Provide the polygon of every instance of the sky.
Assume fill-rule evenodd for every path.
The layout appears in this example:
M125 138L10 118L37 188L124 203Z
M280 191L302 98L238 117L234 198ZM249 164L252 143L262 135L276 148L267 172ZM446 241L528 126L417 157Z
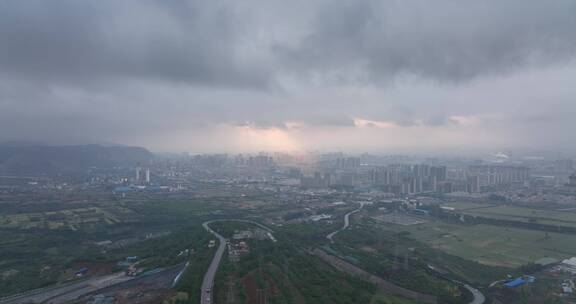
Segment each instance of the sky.
M540 149L576 151L576 1L570 0L265 0L97 0L0 0L0 140L68 144L92 143L138 145L160 152L199 152L316 151L386 152L499 151Z

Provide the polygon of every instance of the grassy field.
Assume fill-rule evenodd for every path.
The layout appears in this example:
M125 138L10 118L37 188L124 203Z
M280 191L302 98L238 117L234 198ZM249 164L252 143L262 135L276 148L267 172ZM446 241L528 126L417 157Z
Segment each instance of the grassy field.
M490 218L512 220L527 222L531 220L543 224L555 225L571 227L576 227L576 212L570 211L543 210L509 205L491 205L461 202L453 202L444 204L444 206L452 207L466 214Z
M102 224L109 225L122 222L121 218L125 216L132 216L133 212L129 209L118 207L109 208L91 207L86 208L64 209L66 210L32 213L28 213L12 214L0 216L0 228L31 229L63 229L78 230L85 226L98 225Z
M396 225L386 225L390 229L408 231L412 237L428 244L432 247L463 258L473 260L488 265L514 267L533 262L544 257L550 257L560 259L576 256L576 235L549 233L539 231L513 228L506 228L488 225L464 225L450 224L437 221L433 221L424 224L406 227L393 227Z
M466 202L449 202L441 204L444 206L451 207L456 209L460 211L477 208L482 208L494 206L496 205L491 204L485 204Z

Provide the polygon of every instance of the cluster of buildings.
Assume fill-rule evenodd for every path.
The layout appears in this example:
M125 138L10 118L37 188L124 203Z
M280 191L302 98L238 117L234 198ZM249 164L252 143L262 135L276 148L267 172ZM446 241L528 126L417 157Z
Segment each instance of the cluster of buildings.
M247 254L251 251L248 245L245 241L234 241L232 242L228 242L227 244L227 248L228 256L231 262L236 263L239 261L242 256Z
M124 178L121 185L117 186L113 189L113 193L118 194L124 194L134 192L164 192L172 189L168 186L162 185L152 183L151 178L151 172L150 168L136 167L134 170L135 173L133 179L128 178Z
M526 167L520 166L494 165L474 165L468 167L469 175L478 178L478 184L481 186L493 186L517 183L523 183L529 180L530 174L530 169Z
M415 164L417 165L392 165L382 168L370 169L370 183L379 187L385 192L393 193L397 195L415 194L425 192L452 192L452 184L447 179L447 166L432 166Z
M135 176L134 183L137 184L150 184L151 180L150 175L150 169L148 168L135 167Z
M275 163L275 160L273 156L265 153L261 153L256 155L240 154L234 155L220 154L197 155L190 157L189 164L198 167L209 167L213 168L232 167L264 168L274 167Z
M238 262L242 256L248 254L250 251L250 247L245 241L249 239L261 240L265 240L269 239L273 241L276 241L272 235L268 232L259 228L251 230L246 230L236 231L232 237L227 243L228 255L230 261L234 262Z
M310 174L301 175L300 186L308 189L344 186L353 187L369 187L398 196L426 193L446 193L459 192L478 193L485 189L496 189L513 185L522 185L530 179L530 168L522 166L488 165L473 165L463 168L449 168L445 165L413 164L399 164L377 165L362 164L359 158L339 158L334 161L332 166L325 166Z
M159 158L144 165L132 169L132 175L124 175L124 180L115 183L115 193L163 191L180 192L194 191L198 183L222 183L257 188L269 188L283 191L290 188L312 191L338 190L352 190L364 192L377 191L397 197L424 194L444 194L457 195L475 198L493 193L511 200L558 201L572 202L571 198L576 197L576 176L573 171L575 167L572 160L513 159L507 158L499 161L460 158L446 159L403 156L399 155L382 156L365 154L357 155L349 155L342 153L307 154L273 153L258 153L256 154L218 154L184 155L167 158ZM536 190L529 193L524 193L528 190ZM560 200L556 199L558 195L562 196ZM106 179L100 178L105 183Z
M207 185L223 183L232 187L242 187L259 191L313 191L352 190L363 192L375 191L388 194L391 198L423 194L448 194L475 199L494 194L503 197L508 201L529 203L552 202L568 205L576 202L576 178L573 161L569 159L551 160L536 158L507 158L499 160L463 158L445 159L396 155L349 155L341 153L257 153L253 154L207 154L193 155L185 154L167 157L158 157L149 162L132 167L91 169L83 180L77 183L60 183L57 188L44 180L6 180L6 191L0 178L0 194L16 191L35 191L40 189L46 192L53 191L89 190L96 194L101 191L123 195L146 195L169 192L179 196L189 192L207 192Z

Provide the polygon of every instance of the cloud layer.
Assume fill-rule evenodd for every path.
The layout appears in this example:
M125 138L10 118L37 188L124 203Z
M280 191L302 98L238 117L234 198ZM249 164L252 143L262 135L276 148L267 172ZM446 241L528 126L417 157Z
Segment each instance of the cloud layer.
M149 0L103 1L35 0L0 2L0 140L28 140L55 143L104 142L139 144L158 150L216 151L221 150L294 149L337 149L385 151L398 148L439 150L465 146L472 149L529 148L543 145L560 149L575 149L568 131L576 126L571 116L576 113L576 92L572 83L576 76L576 2L568 0L530 1L383 0L309 1Z
M289 62L311 72L335 73L346 78L350 74L370 80L395 77L399 74L415 75L437 80L464 81L474 77L506 73L528 65L558 63L572 57L576 48L576 33L575 2L563 0L545 1L465 1L441 0L432 2L424 0L398 1L392 0L362 0L324 3L313 20L311 32L291 47L278 47L279 52L286 56Z

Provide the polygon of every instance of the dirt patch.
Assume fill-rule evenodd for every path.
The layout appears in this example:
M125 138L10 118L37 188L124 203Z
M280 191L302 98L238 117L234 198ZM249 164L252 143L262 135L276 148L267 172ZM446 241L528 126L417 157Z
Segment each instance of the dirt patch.
M257 299L258 301L258 290L257 292L258 287L253 274L249 273L243 278L242 279L242 283L243 283L246 294L246 303L249 304L258 304Z
M359 248L363 251L371 253L377 252L377 250L371 247L367 246L362 246L364 247Z

